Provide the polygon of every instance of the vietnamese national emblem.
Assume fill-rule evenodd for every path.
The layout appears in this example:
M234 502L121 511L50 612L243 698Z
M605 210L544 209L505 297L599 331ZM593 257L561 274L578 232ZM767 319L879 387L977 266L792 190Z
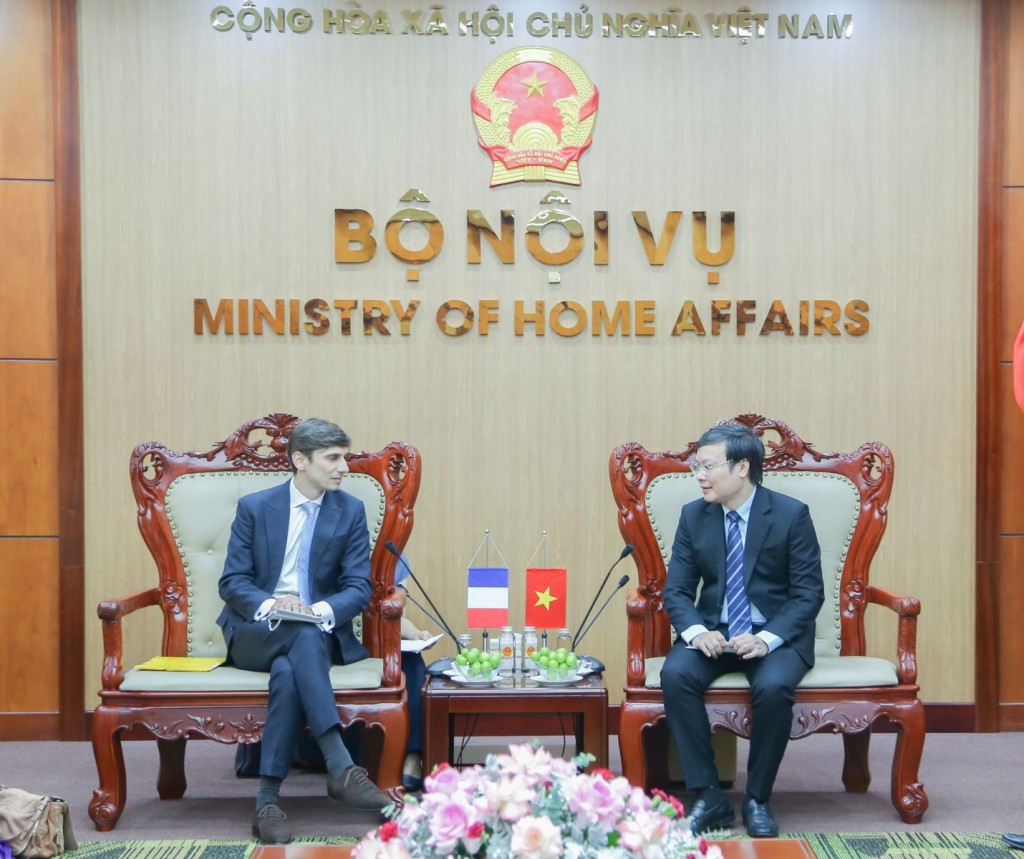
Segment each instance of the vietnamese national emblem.
M492 159L491 187L517 182L554 182L580 186L579 159L590 145L598 108L598 91L581 67L567 55L552 49L531 47L510 50L499 57L486 68L471 95L471 103L480 143Z

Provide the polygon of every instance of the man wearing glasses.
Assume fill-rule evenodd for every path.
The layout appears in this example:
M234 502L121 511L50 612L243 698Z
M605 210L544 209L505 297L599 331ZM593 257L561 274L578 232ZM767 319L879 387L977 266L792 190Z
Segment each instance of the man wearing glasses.
M751 685L752 715L746 794L742 807L743 820L751 837L775 837L779 830L768 801L790 734L795 687L813 665L815 620L824 600L820 550L807 505L761 486L764 447L755 433L740 424L724 424L708 430L699 440L690 467L704 497L682 507L664 592L664 605L678 637L667 657L661 675L667 720L680 755L688 788L698 791L691 812L691 827L695 833L731 826L736 817L730 801L721 788L712 750L710 728L704 705L704 692L719 675L743 670Z

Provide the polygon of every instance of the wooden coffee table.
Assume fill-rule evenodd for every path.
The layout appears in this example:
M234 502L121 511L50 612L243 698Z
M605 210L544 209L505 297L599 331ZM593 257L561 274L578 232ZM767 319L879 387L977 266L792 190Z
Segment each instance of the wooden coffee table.
M572 686L543 686L532 677L517 673L513 676L499 680L496 685L482 687L464 686L444 676L429 677L422 690L424 729L423 772L429 774L438 763L454 760L455 717L495 714L524 716L522 735L531 734L529 715L566 714L573 717L578 751L585 751L595 756L593 767L608 768L608 743L607 720L608 694L600 675L588 675Z
M806 840L781 838L769 840L719 841L709 842L721 847L725 859L817 859ZM350 859L352 848L347 846L314 844L294 844L282 846L275 845L257 846L249 859Z

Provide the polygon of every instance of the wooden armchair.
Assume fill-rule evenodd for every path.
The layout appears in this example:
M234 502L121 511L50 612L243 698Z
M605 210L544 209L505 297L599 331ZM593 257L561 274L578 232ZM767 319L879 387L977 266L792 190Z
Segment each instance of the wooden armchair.
M222 666L206 673L123 670L122 619L140 609L158 606L163 616L162 656L223 657L227 650L216 619L223 605L217 589L237 501L241 496L281 483L292 476L286 453L288 437L299 419L287 414L273 414L245 424L207 453L178 453L152 442L139 445L131 455L130 476L138 507L138 525L159 571L159 585L121 600L101 602L97 610L103 625L104 658L100 699L90 726L99 781L88 810L99 831L113 830L126 804L126 777L121 744L123 735L155 738L161 755L157 789L162 799L179 798L185 793L184 757L187 738L205 738L224 743L253 743L260 739L265 718L269 675ZM413 508L420 482L420 458L415 448L395 441L376 453L350 453L343 489L365 504L372 549L372 593L368 609L353 622L371 658L331 669L341 722L376 728L378 754L366 760L371 775L384 790L399 789L408 732L407 694L400 665L400 625L405 593L393 587L395 557L384 548L389 540L402 550L413 526Z
M917 775L926 732L923 703L918 699L916 645L917 599L896 596L868 583L870 563L884 533L893 476L893 456L884 445L871 441L850 454L820 453L781 422L746 413L734 419L754 429L765 442L764 485L808 503L822 551L826 601L816 622L816 665L798 686L791 736L794 740L826 728L843 734L845 753L842 780L848 792L866 792L870 782L868 755L871 724L882 715L889 718L898 730L891 777L891 799L904 823L920 823L929 802ZM619 741L624 774L632 784L646 787L664 773L666 735L660 670L675 635L663 606L663 586L682 505L701 496L687 463L695 452L694 444L680 452L650 452L635 442L617 447L610 456L610 474L622 537L633 546L640 584L627 600L627 683L620 713ZM749 738L750 718L749 687L744 674L726 674L711 686L705 700L712 731L720 728ZM866 656L864 613L871 603L896 612L898 640L895 662ZM658 752L645 759L644 749Z

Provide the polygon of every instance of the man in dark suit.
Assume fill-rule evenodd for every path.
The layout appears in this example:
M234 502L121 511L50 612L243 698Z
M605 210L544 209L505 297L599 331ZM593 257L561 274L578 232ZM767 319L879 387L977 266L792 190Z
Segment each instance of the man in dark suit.
M229 662L245 670L270 671L268 711L263 733L259 789L252 833L264 843L287 843L293 836L278 803L281 784L287 774L299 730L307 723L324 756L328 769L327 790L329 797L358 810L379 811L391 801L354 762L343 741L329 673L331 665L355 662L369 655L353 633L351 620L367 607L371 593L369 538L363 502L339 489L347 468L348 435L335 424L312 418L295 426L286 449L294 471L292 481L239 499L218 591L226 604L218 620L226 639ZM276 609L290 610L310 619L277 621L268 617Z
M736 820L730 801L720 787L704 703L704 692L720 674L742 670L751 684L752 716L746 795L742 807L743 820L751 837L775 837L779 830L768 801L790 734L795 687L814 662L815 620L824 598L819 546L806 504L761 486L764 447L754 432L740 424L725 424L711 428L699 440L690 466L704 497L682 507L664 592L665 609L679 637L666 658L661 677L667 719L680 755L688 788L698 791L691 812L691 828L697 833L729 826Z

